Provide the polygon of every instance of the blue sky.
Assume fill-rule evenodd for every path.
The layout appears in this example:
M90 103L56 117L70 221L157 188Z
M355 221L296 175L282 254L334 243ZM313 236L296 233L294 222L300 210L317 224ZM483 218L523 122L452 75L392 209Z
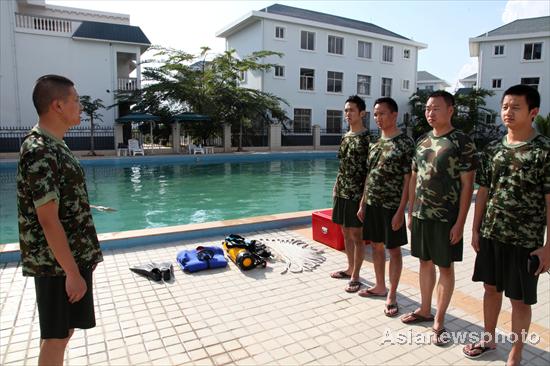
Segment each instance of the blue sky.
M277 2L282 4L326 13L372 23L414 40L427 44L428 48L420 51L418 69L427 71L447 81L454 88L459 78L465 77L477 71L477 59L469 58L468 40L516 19L520 18L550 15L550 0L520 0L460 1L456 0L438 1L297 1L193 1L171 0L142 1L120 0L115 1L61 0L45 0L49 4L99 10L103 11L130 14L131 24L140 26L153 44L177 48L194 54L199 52L201 46L207 45L216 53L224 50L224 40L214 36L217 31L253 10L258 10Z

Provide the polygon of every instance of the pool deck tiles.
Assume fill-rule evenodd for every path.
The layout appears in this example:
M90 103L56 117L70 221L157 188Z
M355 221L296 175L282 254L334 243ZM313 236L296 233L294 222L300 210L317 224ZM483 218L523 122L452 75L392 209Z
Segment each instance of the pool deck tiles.
M306 226L248 232L246 238L298 238L325 250L326 262L311 272L281 274L283 263L270 263L267 268L241 272L231 262L227 268L187 274L175 266L175 279L169 282L155 283L130 272L127 267L149 261L174 260L178 251L202 245L220 245L221 237L202 238L133 248L109 249L105 251L105 261L96 268L94 288L97 327L89 330L76 330L66 354L65 365L382 365L504 365L511 346L508 341L499 345L497 351L477 360L466 359L462 354L460 340L445 348L413 341L430 335L430 324L409 326L383 315L383 299L363 298L343 291L346 281L329 278L329 273L345 266L345 254L313 241L311 237L311 226ZM37 365L39 338L38 314L36 309L33 279L22 277L19 263L11 262L0 266L0 365ZM475 255L469 245L470 233L465 229L464 261L456 265L456 289L446 317L446 326L449 331L465 336L483 331L482 284L470 282ZM533 321L530 331L540 337L538 344L526 344L523 365L550 365L550 276L545 274L539 279L537 304L533 306ZM403 272L399 288L398 300L401 314L416 309L420 300L418 281L418 260L410 256L408 245L403 250ZM510 330L511 306L505 297L499 323L499 332L506 336ZM362 272L363 284L372 285L374 274L368 248ZM471 209L466 228L470 227L473 214Z

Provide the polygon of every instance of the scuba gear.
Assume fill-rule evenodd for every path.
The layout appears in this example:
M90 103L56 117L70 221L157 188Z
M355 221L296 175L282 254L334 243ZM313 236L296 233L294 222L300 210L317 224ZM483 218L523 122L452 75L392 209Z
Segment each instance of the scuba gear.
M259 265L265 268L267 264L266 259L271 258L271 253L265 245L255 240L245 240L245 238L239 235L231 234L225 238L222 244L227 253L229 258L242 270L249 270L254 268Z
M196 272L202 270L214 268L222 268L227 266L227 261L223 254L223 249L218 247L212 246L203 247L199 245L196 249L180 251L177 256L177 261L183 271L192 272Z

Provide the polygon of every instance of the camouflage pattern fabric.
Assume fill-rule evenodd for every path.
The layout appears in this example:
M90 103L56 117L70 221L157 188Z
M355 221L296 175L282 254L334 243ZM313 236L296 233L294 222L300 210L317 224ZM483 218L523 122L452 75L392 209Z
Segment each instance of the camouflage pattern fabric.
M413 215L419 219L431 220L454 223L458 215L461 186L460 173L476 170L477 165L475 144L465 133L454 128L452 131L442 136L435 137L432 130L421 138L417 144L415 156L413 160L412 168L417 174Z
M404 175L411 173L411 164L415 149L414 141L406 135L402 133L390 139L381 137L378 141L370 146L368 158L368 171L365 183L364 198L364 203L372 206L383 207L389 209L399 209L403 188Z
M367 161L369 142L369 138L368 131L364 131L360 133L347 132L343 137L339 148L338 155L340 162L338 173L336 180L335 191L336 196L342 198L356 201L360 201L362 197L367 168Z
M514 145L509 145L504 137L502 141L496 141L488 145L482 153L481 164L477 173L476 181L480 186L487 187L489 191L488 200L484 217L482 222L481 233L483 237L510 244L530 248L535 248L543 245L546 222L546 212L545 195L550 193L550 138L537 134L533 139L525 143Z
M80 164L63 141L36 126L31 130L22 143L16 181L17 191L19 235L23 275L28 276L65 276L64 271L58 263L48 245L37 216L36 208L55 199L59 206L59 217L66 234L71 251L79 268L89 268L103 259L91 213L84 174Z

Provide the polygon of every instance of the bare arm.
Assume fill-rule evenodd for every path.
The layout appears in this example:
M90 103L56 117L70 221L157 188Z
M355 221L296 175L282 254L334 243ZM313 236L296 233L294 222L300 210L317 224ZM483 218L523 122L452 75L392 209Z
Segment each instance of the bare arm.
M550 270L550 246L549 242L550 238L550 194L545 194L546 210L546 242L544 246L532 252L531 255L536 255L539 257L540 263L539 267L536 272L535 275L545 272Z
M471 200L473 192L473 184L475 175L475 171L472 170L467 172L461 173L460 177L461 183L461 190L459 200L459 210L457 219L450 232L450 239L451 245L457 244L462 238L464 226L469 209L471 204Z
M402 194L399 206L392 220L392 230L397 231L401 226L403 222L404 214L405 210L407 206L409 194L409 186L411 178L411 174L405 174L403 183Z
M474 212L474 216L472 228L472 239L471 244L474 250L477 252L479 251L479 235L481 226L483 219L488 198L488 187L479 187L477 192Z
M56 201L52 200L37 208L37 213L39 222L44 232L48 245L57 261L66 273L66 291L70 302L73 303L78 301L83 297L87 290L85 281L80 274L79 270L71 251L67 239L65 231L59 219L58 210L58 205Z
M409 200L408 222L408 226L409 230L411 229L412 217L412 213L414 205L415 197L416 183L417 177L417 173L413 171L410 176L410 180L408 188L409 188L408 200Z

